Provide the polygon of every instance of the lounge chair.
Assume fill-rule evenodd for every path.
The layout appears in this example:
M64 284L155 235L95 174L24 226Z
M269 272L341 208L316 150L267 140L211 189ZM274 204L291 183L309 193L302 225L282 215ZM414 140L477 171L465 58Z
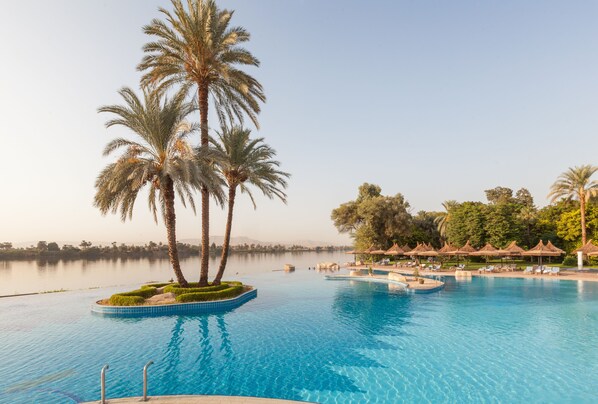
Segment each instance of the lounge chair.
M535 273L538 274L542 274L543 272L544 267L543 266L539 266L535 269Z
M532 266L528 266L524 271L524 273L529 274L533 273L534 271Z
M551 275L558 275L556 276L560 275L560 268L558 267L554 267L553 266Z

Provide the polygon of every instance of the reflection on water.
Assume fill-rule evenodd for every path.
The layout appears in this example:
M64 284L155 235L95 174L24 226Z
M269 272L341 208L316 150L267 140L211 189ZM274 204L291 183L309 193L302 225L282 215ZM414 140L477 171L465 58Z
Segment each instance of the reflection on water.
M72 290L123 285L131 285L155 281L168 281L174 276L168 259L144 258L137 259L127 258L109 258L96 260L57 260L49 259L34 261L0 261L0 296L54 290ZM229 257L225 277L249 275L283 269L285 263L292 263L299 269L306 269L324 261L343 262L347 257L341 252L292 252L279 254L235 254ZM189 281L197 281L199 277L200 262L199 257L191 257L181 260L182 270ZM213 276L219 263L219 257L210 257L210 274Z

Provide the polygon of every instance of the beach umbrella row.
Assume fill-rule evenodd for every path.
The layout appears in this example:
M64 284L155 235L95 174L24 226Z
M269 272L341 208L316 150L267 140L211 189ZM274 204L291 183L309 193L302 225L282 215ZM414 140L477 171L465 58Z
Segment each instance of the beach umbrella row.
M401 247L395 242L390 249L385 250L371 246L367 249L362 251L356 250L346 252L348 254L389 255L395 256L402 255L417 257L454 256L482 256L487 257L523 256L538 257L541 266L542 257L548 257L559 256L565 253L565 251L553 245L549 240L545 245L541 239L535 247L527 251L517 245L515 241L511 242L508 246L503 249L497 249L489 243L477 251L468 240L463 247L458 248L446 242L442 248L437 250L429 244L423 243L418 243L416 247L412 249L407 245ZM576 251L583 251L586 255L598 256L598 247L592 244L591 241Z

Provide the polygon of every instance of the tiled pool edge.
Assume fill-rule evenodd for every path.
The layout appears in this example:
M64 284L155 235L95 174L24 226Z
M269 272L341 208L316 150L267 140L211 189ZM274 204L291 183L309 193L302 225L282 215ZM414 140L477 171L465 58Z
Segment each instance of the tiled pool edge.
M92 304L91 309L92 313L100 315L122 317L131 316L154 316L184 314L197 314L219 312L233 309L238 307L257 296L257 288L253 289L233 298L219 301L213 301L159 305L137 306L112 306L100 305L96 303Z

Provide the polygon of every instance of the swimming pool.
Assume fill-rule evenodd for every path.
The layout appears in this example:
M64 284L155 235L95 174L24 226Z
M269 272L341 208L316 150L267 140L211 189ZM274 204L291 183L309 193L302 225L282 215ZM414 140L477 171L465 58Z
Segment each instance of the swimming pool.
M0 403L29 402L64 403L99 399L99 371L108 362L107 397L141 395L143 365L150 360L156 361L149 371L149 395L208 394L262 396L329 403L344 402L596 402L598 374L598 283L553 280L480 278L461 282L447 276L444 290L428 295L409 294L385 284L344 281L327 281L315 271L299 270L293 273L273 272L239 279L260 288L259 297L232 311L208 315L117 319L91 315L90 303L124 287L0 299Z

